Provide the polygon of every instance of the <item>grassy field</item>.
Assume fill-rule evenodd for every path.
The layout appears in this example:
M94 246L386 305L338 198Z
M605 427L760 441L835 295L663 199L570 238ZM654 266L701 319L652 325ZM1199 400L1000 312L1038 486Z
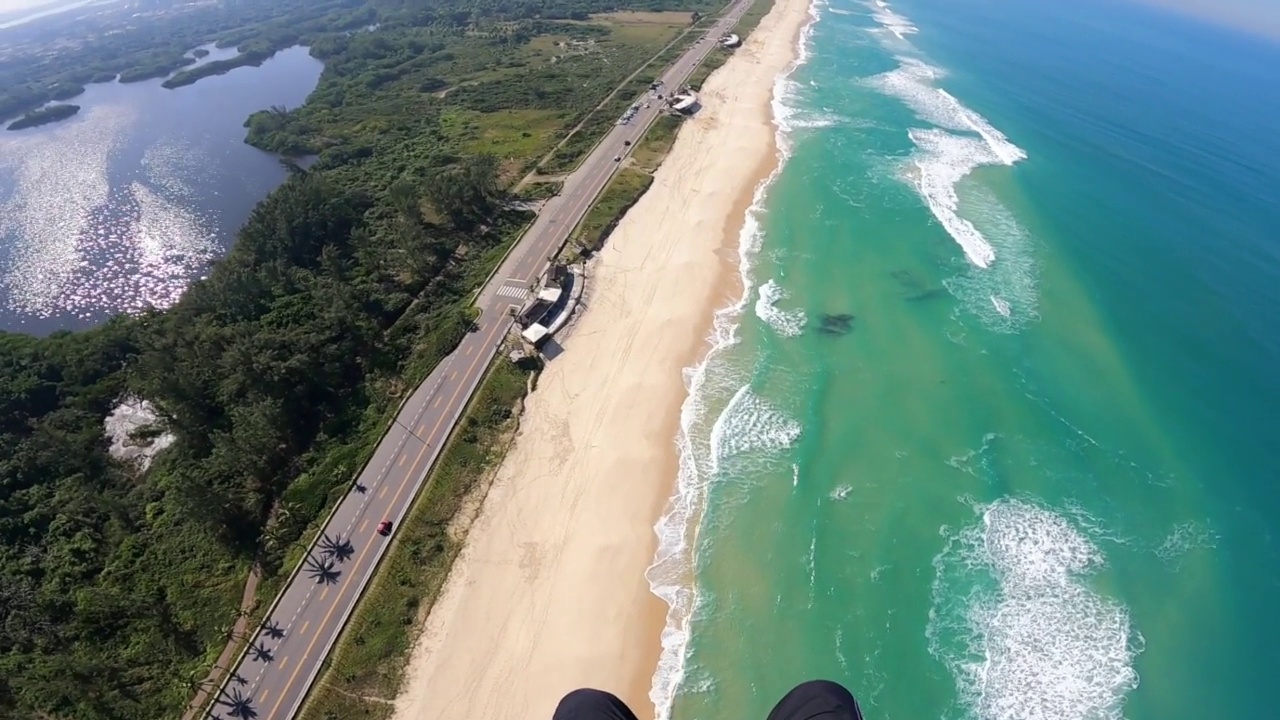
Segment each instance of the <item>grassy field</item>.
M587 215L575 230L570 248L576 248L578 254L584 255L589 254L599 249L613 228L630 207L639 199L652 183L652 175L644 170L633 168L627 168L620 171L611 181Z
M493 154L503 158L534 156L546 146L548 136L554 136L564 120L559 112L548 110L523 109L481 113L459 108L451 108L441 115L440 123L442 131L456 139L464 152Z
M594 22L608 23L615 37L629 39L631 43L642 44L650 48L652 53L657 53L639 72L600 107L587 114L577 129L564 140L551 156L540 163L538 169L543 174L556 174L572 170L619 118L627 108L648 90L650 84L661 69L672 62L697 36L692 33L680 35L695 26L689 13L643 13L621 12L595 16ZM698 25L710 22L710 18L705 18Z
M391 701L399 689L408 653L426 612L437 596L462 545L462 539L450 530L451 521L508 446L516 428L517 404L525 394L529 373L501 358L493 366L432 473L425 488L412 507L369 588L365 592L300 715L303 720L346 720L350 718L386 718L392 711Z
M632 166L651 173L657 169L675 141L678 130L683 120L680 116L665 115L658 118L650 128L639 144L634 147L631 156Z

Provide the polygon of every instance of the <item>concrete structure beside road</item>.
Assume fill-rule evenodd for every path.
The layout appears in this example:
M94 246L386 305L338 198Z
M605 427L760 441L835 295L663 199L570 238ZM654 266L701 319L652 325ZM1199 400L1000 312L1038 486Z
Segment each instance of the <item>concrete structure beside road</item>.
M674 95L670 98L670 105L671 109L678 113L685 115L690 115L695 114L700 107L698 95L689 89L678 94Z
M557 264L552 266L541 280L540 288L519 312L517 323L522 327L521 338L533 348L538 349L560 329L565 325L575 309L584 287L582 266L566 266Z

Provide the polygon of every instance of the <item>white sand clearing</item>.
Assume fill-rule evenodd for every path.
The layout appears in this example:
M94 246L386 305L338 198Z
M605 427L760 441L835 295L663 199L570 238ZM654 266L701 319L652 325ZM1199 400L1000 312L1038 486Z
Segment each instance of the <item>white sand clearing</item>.
M674 441L685 389L681 372L704 353L713 310L737 295L734 250L754 188L776 163L770 102L776 77L793 61L800 31L808 19L808 0L779 0L743 47L703 85L701 112L684 124L651 189L620 223L589 272L586 307L563 343L565 352L549 364L525 407L520 435L500 471L411 659L403 694L397 701L396 720L502 720L550 718L564 692L588 685L616 692L643 718L654 715L648 692L659 651L666 606L650 592L644 575L657 547L653 527L673 489L677 466Z

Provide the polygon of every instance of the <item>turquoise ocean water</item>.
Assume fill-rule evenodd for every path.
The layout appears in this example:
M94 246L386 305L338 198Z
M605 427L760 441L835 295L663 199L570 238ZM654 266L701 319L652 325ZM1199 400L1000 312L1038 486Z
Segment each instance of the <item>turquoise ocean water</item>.
M815 5L798 66L779 83L776 106L785 163L760 194L742 238L745 299L717 316L715 352L687 377L691 390L683 415L681 496L659 528L663 543L650 580L673 605L652 698L679 720L759 719L790 686L808 677L838 678L857 694L869 719L1073 720L1278 717L1270 686L1280 656L1280 376L1280 138L1280 46L1146 8L1107 0L1049 3L1002 0L826 0Z

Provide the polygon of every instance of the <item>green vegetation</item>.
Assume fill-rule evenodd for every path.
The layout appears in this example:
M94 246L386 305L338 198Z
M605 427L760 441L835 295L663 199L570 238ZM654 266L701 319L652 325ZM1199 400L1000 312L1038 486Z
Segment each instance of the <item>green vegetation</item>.
M449 185L485 185L423 203L448 220L428 222L417 209L418 191L404 187L401 207L374 199L365 186L339 186L319 172L296 175L253 212L230 255L168 312L120 319L90 332L39 339L4 335L0 367L4 367L3 490L0 494L0 586L7 595L0 605L0 716L156 718L186 701L183 678L198 671L202 656L219 651L248 566L256 560L270 576L280 575L286 553L360 466L407 381L404 364L419 357L437 360L457 343L470 321L460 305L485 248L498 245L524 218L501 209L482 174L493 164L474 159L447 171ZM154 401L177 440L144 476L107 459L101 422L120 396L136 394Z
M644 136L635 146L632 150L630 158L632 164L647 172L656 171L675 141L678 130L683 121L683 117L676 115L663 115L656 119Z
M231 59L213 61L179 73L161 83L163 87L171 89L192 84L203 78L227 73L236 68L248 66L258 67L275 53L256 50L242 53Z
M433 604L462 545L463 536L450 524L504 452L514 432L516 405L525 394L529 374L505 359L497 360L429 478L428 482L398 531L395 543L384 559L376 577L363 596L302 713L301 718L379 718L389 716L391 707L375 698L393 699L400 685L405 662L414 637L407 629L419 624L423 614Z
M557 195L563 190L563 182L559 181L538 181L527 184L519 193L520 199L532 201L543 200L548 199Z
M127 68L119 74L118 81L122 83L133 83L166 76L176 70L195 63L195 58L168 55L155 57L146 61L142 64Z
M654 28L661 26L654 22L648 22L643 34L665 42L663 51L652 57L616 92L603 104L589 113L574 130L554 151L551 156L538 165L538 172L546 174L557 174L573 170L631 105L647 91L654 75L676 58L682 50L696 39L696 34L687 32L693 25L687 15L681 14L678 22L673 18L668 26L671 35L654 35Z
M614 228L626 213L643 195L652 183L652 174L662 162L675 140L682 118L665 114L656 120L630 154L628 165L614 177L572 235L573 243L564 250L570 257L588 255L600 249ZM771 0L756 0L744 14L734 31L745 39L772 7ZM714 50L692 74L688 84L696 88L717 68L726 62L731 52L726 50Z
M75 97L83 93L85 89L83 85L72 83L64 83L56 84L50 88L50 95L53 100L67 100Z
M210 54L210 51L204 48L196 48L191 53L194 58L199 59L206 57Z
M30 112L9 125L7 130L20 130L59 121L71 117L80 111L80 106L72 104L58 104Z
M628 166L615 175L572 235L573 242L565 251L572 256L588 255L600 249L613 229L626 213L643 195L652 183L652 175L670 150L682 119L678 116L665 115L658 118L635 147L628 160Z
M600 249L609 234L630 207L634 205L649 187L653 179L651 174L634 168L625 168L618 172L601 194L596 203L584 218L573 234L574 243L581 254L589 254Z
M58 83L86 83L162 63L214 39L248 52L293 38L307 42L327 67L306 106L255 114L248 122L248 140L261 148L320 155L308 171L299 171L255 210L229 253L170 310L114 320L91 331L37 338L0 334L0 717L149 719L176 715L225 644L250 566L262 567L261 600L278 590L325 515L363 465L402 399L457 343L474 318L467 301L531 217L510 202L509 187L678 31L643 27L634 16L591 16L615 6L605 0L488 0L480 5L454 0L241 1L207 13L202 3L113 35L103 34L67 54L44 55L23 78L0 61L0 112L47 93ZM108 457L102 421L125 395L150 400L176 439L146 473ZM636 0L628 6L648 10L711 9L705 0ZM387 688L394 678L380 660L375 675L352 678L360 687ZM495 436L458 440L477 464ZM416 512L449 514L449 496L431 495ZM414 597L429 601L433 581L425 575L412 581ZM465 482L460 471L437 492L451 493ZM444 559L449 551L427 543L420 552ZM387 627L374 623L368 632L389 638Z

